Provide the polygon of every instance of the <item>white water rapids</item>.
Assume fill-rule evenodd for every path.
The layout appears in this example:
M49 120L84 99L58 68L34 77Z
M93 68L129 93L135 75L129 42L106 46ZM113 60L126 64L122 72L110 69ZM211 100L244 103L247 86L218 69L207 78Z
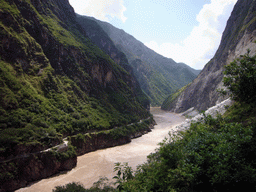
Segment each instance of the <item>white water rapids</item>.
M183 122L186 119L180 115L173 113L163 111L159 108L151 108L151 113L152 113L157 124L152 131L138 138L132 140L132 142L124 145L106 149L100 150L83 155L78 157L77 166L73 169L65 173L61 174L36 182L25 188L17 190L19 192L32 192L36 191L43 192L51 192L56 186L60 185L64 185L71 182L79 182L84 185L84 187L88 188L92 186L94 182L98 181L100 176L104 177L105 176L111 179L115 174L113 171L115 162L128 162L129 166L135 169L137 165L141 164L146 162L146 158L150 153L154 152L158 145L164 138L168 136L168 132L177 125Z

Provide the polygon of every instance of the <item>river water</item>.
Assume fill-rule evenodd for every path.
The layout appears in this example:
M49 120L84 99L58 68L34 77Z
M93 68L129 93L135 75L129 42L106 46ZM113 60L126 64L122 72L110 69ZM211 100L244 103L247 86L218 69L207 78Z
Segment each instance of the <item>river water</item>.
M92 186L94 182L98 181L100 177L106 177L110 179L116 174L113 171L115 162L128 162L129 166L135 169L137 165L141 164L145 162L147 157L150 153L154 152L158 145L164 138L168 136L168 132L177 125L183 122L185 118L177 114L163 111L159 108L151 108L151 113L152 113L157 124L152 131L138 138L132 140L132 142L124 145L106 149L100 150L83 155L78 157L78 161L76 167L70 171L40 181L32 184L28 187L17 190L19 192L32 192L36 191L43 192L51 192L56 186L60 185L64 185L71 182L78 182L84 185L84 187L88 188Z

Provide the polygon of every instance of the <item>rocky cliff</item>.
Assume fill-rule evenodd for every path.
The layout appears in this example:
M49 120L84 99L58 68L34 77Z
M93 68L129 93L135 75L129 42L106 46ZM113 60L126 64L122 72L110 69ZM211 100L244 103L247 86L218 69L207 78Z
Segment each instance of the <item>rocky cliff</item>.
M194 107L195 110L199 111L203 111L210 107L215 105L226 98L221 96L217 90L223 88L223 82L222 84L224 66L240 56L241 55L246 53L249 48L253 56L256 52L256 46L255 42L256 38L256 0L238 0L232 12L222 36L222 39L219 47L214 57L207 63L202 71L199 75L185 90L181 91L178 96L171 96L163 103L162 108L166 110L170 110L176 112L182 112Z
M91 17L81 16L79 18L80 23L93 23L94 27L85 29L90 33L89 37L95 42L97 42L105 47L104 49L107 53L111 51L113 43L119 51L123 52L126 56L130 65L133 69L134 73L140 84L142 89L147 95L150 99L152 106L158 105L159 106L169 94L182 87L190 82L195 79L199 72L182 63L176 63L174 60L166 58L158 54L152 50L148 48L142 43L124 31L117 28L108 23L97 20ZM111 41L106 42L99 40L107 35L110 37ZM96 23L102 28L101 30L96 30ZM116 57L117 54L111 54L111 57ZM102 29L107 33L102 35Z
M25 187L30 183L37 180L49 177L62 171L66 171L70 170L76 166L77 162L77 158L75 152L71 150L69 150L64 153L64 152L60 154L56 152L52 151L45 152L26 155L9 161L5 161L0 163L0 179L1 183L0 190L1 192L18 190L18 188Z

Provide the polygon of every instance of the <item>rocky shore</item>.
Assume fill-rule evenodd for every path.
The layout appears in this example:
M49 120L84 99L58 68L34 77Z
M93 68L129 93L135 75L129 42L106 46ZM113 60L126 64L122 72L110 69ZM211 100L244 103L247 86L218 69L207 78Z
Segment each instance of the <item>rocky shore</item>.
M192 117L193 118L188 118L181 124L177 126L170 131L172 134L180 131L184 131L188 129L189 129L191 123L193 122L197 122L202 121L204 117L203 113L200 113L200 114L195 110L193 110L193 108L190 109L185 112L180 114L188 117ZM214 106L206 110L204 113L207 117L207 115L211 115L212 117L216 117L218 114L223 115L226 111L228 107L232 105L233 101L229 98Z

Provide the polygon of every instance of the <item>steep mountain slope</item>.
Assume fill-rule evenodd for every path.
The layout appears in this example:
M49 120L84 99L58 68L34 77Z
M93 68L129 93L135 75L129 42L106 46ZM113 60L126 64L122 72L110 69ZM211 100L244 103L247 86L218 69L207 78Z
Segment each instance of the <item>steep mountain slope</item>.
M70 135L77 150L86 143L93 150L107 146L112 146L119 143L129 142L130 135L145 129L146 123L127 127L126 125L137 122L143 119L150 120L149 107L149 100L142 91L130 68L124 69L125 65L114 61L91 41L84 30L76 20L76 16L73 9L66 0L0 0L0 112L0 191L6 189L11 191L25 185L29 182L49 176L63 170L70 169L76 165L76 154L72 145L63 152L50 152L39 153L43 150L61 143L63 138ZM86 141L79 133L86 133L90 141ZM93 131L98 133L90 136ZM101 139L108 140L101 143Z
M182 63L177 63L171 59L166 58L156 53L152 50L148 48L142 43L137 40L133 37L122 30L116 28L108 23L97 20L91 17L81 16L77 18L79 18L80 22L89 23L96 25L93 21L97 22L103 29L111 39L118 49L126 55L129 62L132 67L133 67L135 76L136 76L143 90L151 100L151 105L160 105L169 94L173 92L177 89L187 84L193 80L198 75L198 71L193 69L186 65ZM106 52L109 52L110 43L103 42L99 42L103 35L101 30L89 29L88 28L84 30L88 30L91 32L89 36L93 42L97 42L101 44L105 47ZM113 54L110 56L113 57Z
M98 24L98 23L92 20L82 16L77 15L76 19L79 24L81 24L81 26L93 43L96 45L114 60L115 62L121 66L134 77L134 73L133 69L129 64L125 54L117 49L113 42L112 41L106 33ZM149 101L145 98L143 101L145 106L149 106ZM138 85L137 79L135 77L134 80L134 84Z
M184 91L180 91L180 95L174 97L173 95L166 99L162 106L162 108L166 110L170 110L176 112L182 112L194 107L195 110L201 111L206 109L225 99L224 97L221 97L217 90L223 88L223 83L222 83L224 66L234 60L234 59L247 52L247 48L251 50L251 55L254 55L256 52L256 46L255 42L256 38L256 0L238 0L233 10L225 28L220 45L214 57L207 63L202 71L199 75Z

